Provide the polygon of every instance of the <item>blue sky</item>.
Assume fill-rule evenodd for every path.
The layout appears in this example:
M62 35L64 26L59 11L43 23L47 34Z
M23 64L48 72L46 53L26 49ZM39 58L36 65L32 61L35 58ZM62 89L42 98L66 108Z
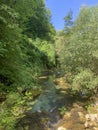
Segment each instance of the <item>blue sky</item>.
M46 0L46 6L51 10L52 16L52 23L54 26L56 30L60 30L63 29L64 25L64 20L63 22L64 15L65 17L70 9L73 11L73 18L75 19L78 14L79 10L82 5L85 5L90 6L98 4L98 0Z

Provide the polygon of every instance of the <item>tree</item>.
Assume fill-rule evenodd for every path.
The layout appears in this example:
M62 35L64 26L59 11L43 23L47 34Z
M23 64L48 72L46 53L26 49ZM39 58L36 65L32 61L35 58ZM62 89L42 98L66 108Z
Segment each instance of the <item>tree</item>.
M64 18L65 27L64 25L64 31L66 34L70 34L70 32L72 28L73 24L72 16L72 12L71 9L65 17Z
M67 43L66 44L64 49L62 52L61 59L63 71L65 68L66 77L71 87L74 92L81 92L90 93L97 89L98 81L98 67L97 69L98 63L98 41L98 28L97 30L98 23L98 19L97 15L98 11L98 6L94 6L96 7L82 7L78 16L75 22L74 21L74 26L71 27L72 32L69 38L69 42ZM65 38L66 40L66 36L65 34Z
M43 69L50 68L54 65L54 61L53 44L52 45L53 40L53 36L55 33L55 31L50 21L50 13L45 6L44 2L43 0L37 1L39 0L18 0L20 1L14 0L1 0L0 3L0 93L0 114L0 129L13 130L15 129L15 125L18 119L24 116L24 112L28 110L28 108L31 108L32 101L31 100L38 96L41 92L41 86L39 86L38 81L38 77ZM21 112L19 111L22 110Z

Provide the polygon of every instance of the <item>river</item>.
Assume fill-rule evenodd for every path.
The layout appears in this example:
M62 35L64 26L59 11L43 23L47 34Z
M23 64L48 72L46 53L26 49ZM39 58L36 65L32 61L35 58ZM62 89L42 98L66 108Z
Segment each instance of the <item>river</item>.
M18 125L17 130L86 130L84 125L86 120L85 119L85 114L87 113L83 106L88 101L82 100L78 100L78 98L74 97L73 96L69 94L67 85L65 82L64 78L62 77L55 78L53 75L48 75L48 78L47 76L43 76L39 78L41 82L40 82L43 87L43 91L44 90L39 97L35 100L35 104L32 106L32 110L28 111L28 112L25 117L21 119L18 123ZM90 129L86 129L89 130L93 130L92 128ZM61 116L61 112L63 113Z

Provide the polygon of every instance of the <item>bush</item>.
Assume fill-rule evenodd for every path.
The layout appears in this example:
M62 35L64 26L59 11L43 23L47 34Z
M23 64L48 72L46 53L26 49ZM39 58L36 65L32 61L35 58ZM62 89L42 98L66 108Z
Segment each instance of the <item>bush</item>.
M98 84L98 76L95 76L93 72L91 71L92 70L86 69L81 71L76 75L75 75L72 81L72 90L76 92L80 92L85 94L89 93L89 94L93 93L96 88Z

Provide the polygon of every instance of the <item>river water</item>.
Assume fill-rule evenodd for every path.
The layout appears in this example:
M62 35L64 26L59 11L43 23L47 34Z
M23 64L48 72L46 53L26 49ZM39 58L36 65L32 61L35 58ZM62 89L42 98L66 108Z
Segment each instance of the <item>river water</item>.
M32 106L32 110L30 110L24 118L19 121L18 125L17 130L59 130L60 125L61 126L65 126L68 128L66 129L61 128L60 130L84 130L84 124L85 120L81 121L79 117L79 113L85 114L85 111L82 106L84 104L84 100L83 103L77 102L77 100L70 95L69 94L67 91L68 89L66 84L63 78L61 77L55 79L53 76L47 76L49 77L40 78L41 81L42 79L42 83L44 90L39 97L35 100L35 104ZM61 107L65 107L67 111L67 114L65 118L63 118L60 114L59 108L63 108ZM68 116L71 115L70 117Z

